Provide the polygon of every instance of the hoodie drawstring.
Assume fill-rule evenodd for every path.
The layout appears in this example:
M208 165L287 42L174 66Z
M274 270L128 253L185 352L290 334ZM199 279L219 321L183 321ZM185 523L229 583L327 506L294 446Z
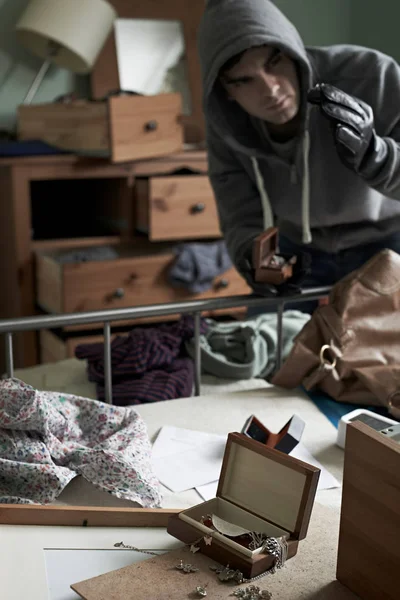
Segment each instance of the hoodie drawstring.
M309 165L310 141L310 135L307 129L303 138L303 169L302 202L302 238L303 244L307 244L311 243L312 239L310 224L310 188Z
M306 130L304 134L302 145L303 165L302 194L301 202L302 228L302 243L309 244L312 240L310 224L310 190L309 167L310 137L309 132ZM274 226L274 221L272 209L268 193L266 189L264 180L261 173L258 162L256 157L252 156L251 159L253 168L255 175L257 187L260 195L263 212L263 222L264 230Z
M274 226L274 220L270 200L266 189L264 180L261 173L258 162L256 157L252 156L251 159L253 168L255 175L257 187L260 195L262 205L263 213L263 224L264 230Z

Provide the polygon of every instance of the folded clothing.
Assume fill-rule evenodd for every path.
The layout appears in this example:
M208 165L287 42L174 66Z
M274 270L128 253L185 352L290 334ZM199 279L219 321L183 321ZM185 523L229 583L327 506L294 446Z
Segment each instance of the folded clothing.
M110 493L119 498L139 503L143 507L158 507L161 503L159 484L152 467L151 456L151 445L144 421L134 409L117 407L81 397L53 392L41 392L16 379L0 380L0 503L39 503L44 504L53 502L72 479L80 475L100 490Z
M254 319L234 322L220 323L207 319L207 332L200 337L202 372L223 378L236 379L249 379L255 377L266 377L271 374L275 367L277 344L277 316L273 313L267 313ZM284 312L283 319L283 329L282 350L283 358L287 357L292 347L295 336L299 333L311 316L293 309ZM195 349L193 341L188 341L186 345L189 355L194 356Z
M184 344L194 336L194 324L192 316L184 316L178 322L146 328L140 327L135 328L126 336L115 337L111 345L111 357L113 402L118 405L137 404L191 396L194 382L194 372L192 359L188 358ZM105 400L104 344L85 344L77 347L75 352L76 358L88 360L88 379L96 383L98 400ZM201 321L201 334L206 332L205 320Z
M63 264L79 262L102 261L118 259L118 253L114 248L106 246L101 246L99 247L95 247L72 250L56 255L56 261Z
M225 272L232 267L232 264L224 241L220 241L209 243L190 243L178 245L175 249L176 258L169 272L168 277L170 284L175 287L183 287L192 293L200 293L208 290L212 287L214 279Z

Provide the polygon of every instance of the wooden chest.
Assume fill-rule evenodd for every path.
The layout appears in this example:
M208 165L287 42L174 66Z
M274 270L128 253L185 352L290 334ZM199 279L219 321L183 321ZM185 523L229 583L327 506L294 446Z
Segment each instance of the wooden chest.
M206 524L205 518L215 515L224 521L254 533L261 533L272 538L285 540L287 551L287 559L293 557L297 552L299 541L306 537L319 477L319 469L248 438L244 434L231 433L228 437L216 498L183 511L169 519L168 532L175 537L188 544L196 543L202 552L215 560L224 567L239 570L245 578L251 578L267 571L274 566L275 558L259 548L251 549Z
M181 123L182 101L180 94L161 94L156 96L128 96L112 97L105 101L92 102L84 101L27 106L23 105L18 107L18 139L23 140L40 140L66 151L88 156L105 157L116 163L163 156L181 151L183 147L183 128Z

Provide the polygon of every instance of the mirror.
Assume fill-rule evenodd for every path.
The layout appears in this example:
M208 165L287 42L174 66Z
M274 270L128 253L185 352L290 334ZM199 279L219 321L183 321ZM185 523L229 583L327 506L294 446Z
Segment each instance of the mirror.
M152 95L163 93L177 92L182 95L183 109L183 115L190 115L192 111L189 82L187 75L187 66L183 28L182 24L179 20L133 19L120 19L115 20L115 37L120 87L123 91L131 91L147 95Z

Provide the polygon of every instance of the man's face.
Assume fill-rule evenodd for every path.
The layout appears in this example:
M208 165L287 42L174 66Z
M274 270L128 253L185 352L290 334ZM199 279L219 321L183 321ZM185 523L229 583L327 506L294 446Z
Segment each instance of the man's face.
M248 113L253 116L261 119L276 126L284 125L293 119L298 114L300 103L300 89L298 77L294 61L289 58L276 49L268 46L263 46L247 50L235 65L221 76L221 81L230 98L235 101Z

